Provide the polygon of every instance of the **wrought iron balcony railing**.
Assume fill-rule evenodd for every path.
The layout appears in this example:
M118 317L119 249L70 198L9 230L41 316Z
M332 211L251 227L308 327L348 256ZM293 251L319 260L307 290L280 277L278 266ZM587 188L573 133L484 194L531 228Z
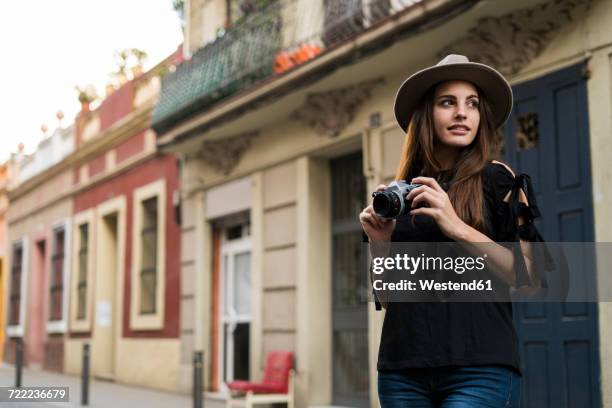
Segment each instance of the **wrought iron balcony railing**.
M265 79L282 74L357 35L385 18L422 1L417 0L272 0L268 6L247 16L241 24L233 26L220 36L194 53L191 59L178 66L175 72L167 74L163 79L161 95L153 115L153 127L159 133L168 129L178 122L196 112L206 110L219 101L237 92L248 88Z

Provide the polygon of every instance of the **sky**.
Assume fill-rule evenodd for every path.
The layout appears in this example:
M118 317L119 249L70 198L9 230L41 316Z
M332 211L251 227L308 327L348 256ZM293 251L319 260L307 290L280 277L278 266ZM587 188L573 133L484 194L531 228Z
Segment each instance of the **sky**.
M80 108L75 86L93 84L96 88L98 95L103 96L106 83L110 80L109 74L117 69L114 51L129 48L140 48L148 54L144 69L150 68L173 52L183 40L180 21L172 6L171 0L0 0L0 106L0 162L4 162L20 143L24 144L26 153L32 153L44 136L40 125L47 124L49 136L58 125L56 113L60 109L65 115L61 126L69 125Z

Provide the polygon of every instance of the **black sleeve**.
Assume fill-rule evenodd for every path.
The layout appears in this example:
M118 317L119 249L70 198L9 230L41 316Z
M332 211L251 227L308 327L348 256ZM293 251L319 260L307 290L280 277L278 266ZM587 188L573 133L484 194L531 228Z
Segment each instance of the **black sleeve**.
M498 241L515 243L511 246L514 256L516 275L516 282L515 287L528 286L534 286L528 274L523 253L520 247L520 240L534 242L545 242L534 223L534 219L541 216L538 206L530 177L524 173L514 176L504 165L493 163L488 168L488 179L485 183L485 189L488 193L487 199L490 203L490 208L494 209L493 217L495 229L494 235ZM537 252L540 267L535 268L537 272L543 288L547 287L546 276L541 272L552 267L552 260L544 246L539 246ZM520 201L520 195L521 189L527 198L527 204ZM519 226L519 217L523 219L523 224ZM509 194L508 202L503 200Z

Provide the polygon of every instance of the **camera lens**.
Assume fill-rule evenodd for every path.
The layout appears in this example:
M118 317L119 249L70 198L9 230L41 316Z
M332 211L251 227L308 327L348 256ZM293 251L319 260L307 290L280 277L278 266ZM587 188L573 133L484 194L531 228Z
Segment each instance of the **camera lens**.
M373 196L373 208L376 214L382 217L387 218L391 218L395 217L400 213L401 204L398 195L392 192L376 192Z

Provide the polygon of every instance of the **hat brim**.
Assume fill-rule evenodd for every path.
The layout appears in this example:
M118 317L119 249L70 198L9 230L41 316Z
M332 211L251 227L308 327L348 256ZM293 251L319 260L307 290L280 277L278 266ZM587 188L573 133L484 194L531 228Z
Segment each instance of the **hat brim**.
M501 127L507 120L512 110L513 98L511 86L499 72L488 66L480 63L468 62L429 67L414 74L404 81L396 93L394 109L396 119L400 127L406 132L414 111L430 88L439 83L450 80L464 80L475 84L484 94L491 106L494 121L496 128Z

